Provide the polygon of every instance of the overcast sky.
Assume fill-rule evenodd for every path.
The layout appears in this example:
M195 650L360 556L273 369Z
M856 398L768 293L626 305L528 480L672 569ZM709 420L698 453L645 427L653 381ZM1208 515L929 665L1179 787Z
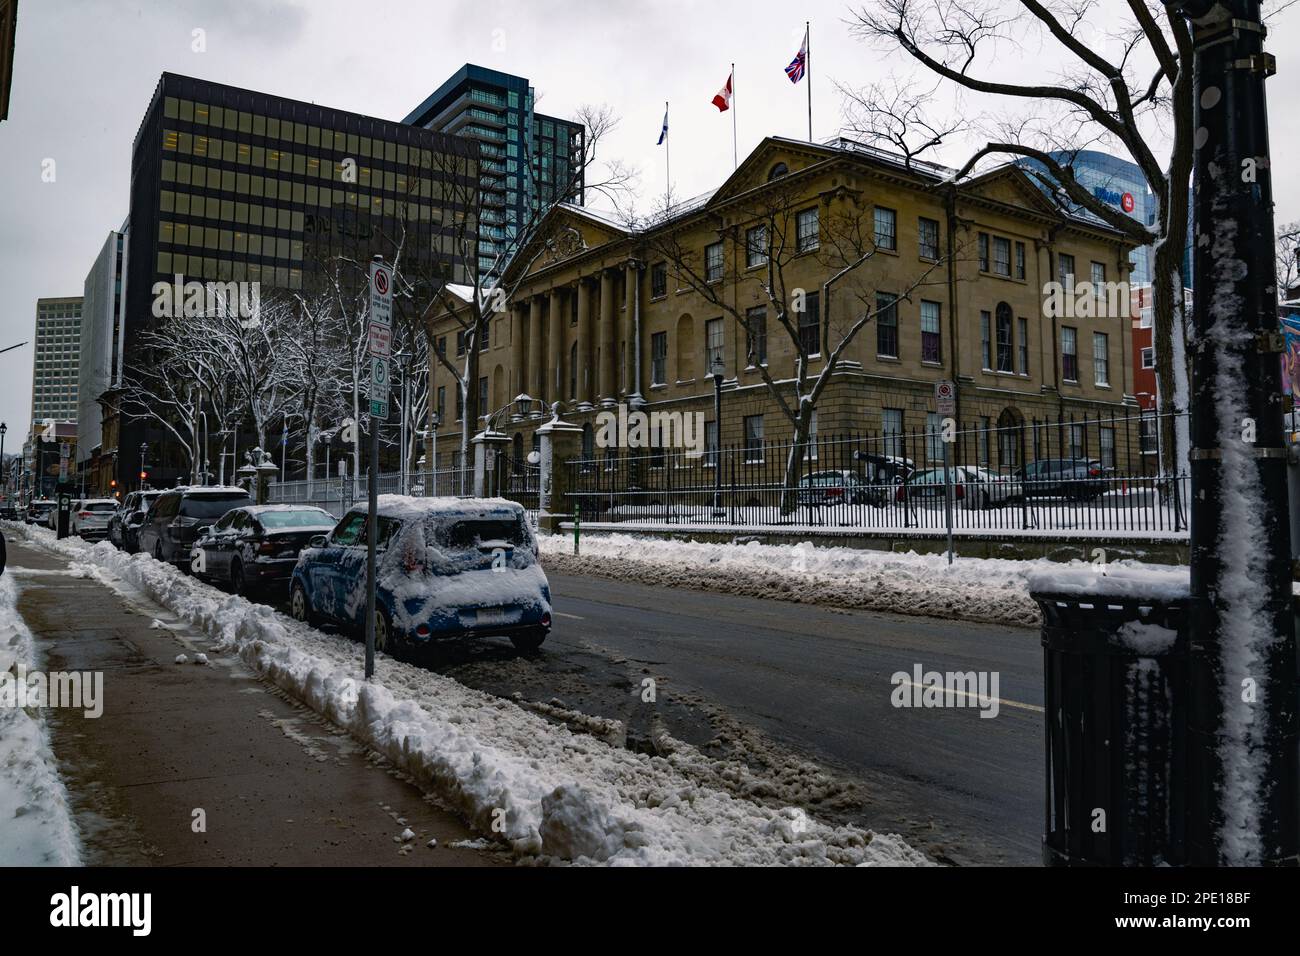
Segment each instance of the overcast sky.
M817 0L800 4L758 0L366 0L20 0L10 118L0 125L0 348L32 337L37 297L81 294L85 276L110 229L119 228L128 208L130 147L160 73L171 71L399 121L465 61L527 76L538 90L540 111L570 117L583 104L609 104L621 121L605 152L639 169L640 208L648 208L664 189L664 150L656 145L666 100L670 102L671 167L675 195L693 195L716 186L732 169L732 119L710 105L734 61L740 157L766 135L807 136L805 85L791 86L783 71L802 41L804 19L812 20L813 137L821 139L838 133L843 121L837 82L858 87L890 78L917 76L914 66L855 40L845 22L865 1ZM1300 70L1299 4L1271 21L1267 47L1277 58L1279 76L1270 82L1277 221L1300 219L1300 183L1294 173L1300 130L1294 106L1279 94ZM10 425L7 451L20 447L30 415L31 346L0 355L0 418ZM1050 78L1066 66L1056 48L1003 49L993 73L1007 79ZM935 98L935 113L987 114L995 105L941 91ZM950 139L936 159L959 165L975 141L970 136ZM1098 17L1093 43L1107 49L1106 20ZM1102 0L1102 13L1126 14L1124 0ZM56 182L41 182L42 162L55 159ZM193 51L195 29L205 30L206 51Z

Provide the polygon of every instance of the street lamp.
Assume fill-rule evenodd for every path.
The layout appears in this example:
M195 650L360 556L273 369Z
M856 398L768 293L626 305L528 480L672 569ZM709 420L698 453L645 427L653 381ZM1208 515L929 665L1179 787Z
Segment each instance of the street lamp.
M714 490L713 517L725 517L720 504L722 466L720 452L722 387L726 369L721 352L717 351L713 356L709 371L714 381L715 444L714 461Z

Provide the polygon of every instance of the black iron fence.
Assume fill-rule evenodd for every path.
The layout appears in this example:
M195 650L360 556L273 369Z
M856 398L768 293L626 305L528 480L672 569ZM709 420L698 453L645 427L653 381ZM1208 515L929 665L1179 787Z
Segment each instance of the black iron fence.
M1179 536L1187 532L1188 476L1160 473L1156 418L1140 415L969 423L960 427L930 414L925 427L816 437L800 450L790 442L754 441L720 448L597 448L591 456L566 462L570 513L576 510L583 520L645 525L838 528L896 533L944 531L949 522L958 533Z

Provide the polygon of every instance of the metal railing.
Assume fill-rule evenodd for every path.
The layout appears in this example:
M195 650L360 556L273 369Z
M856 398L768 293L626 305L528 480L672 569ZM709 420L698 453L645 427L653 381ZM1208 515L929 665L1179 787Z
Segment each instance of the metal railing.
M959 427L930 418L929 427L817 437L807 444L786 484L792 442L757 441L695 453L681 448L598 449L594 455L566 462L569 513L576 509L583 520L635 525L720 526L743 528L807 527L894 534L943 532L950 524L957 534L1080 536L1182 537L1187 534L1188 475L1161 475L1152 440L1155 419L1129 416L981 423ZM944 469L945 444L950 465Z
M365 501L368 490L366 479L340 478L289 481L270 484L269 499L271 503L309 504L320 507L338 517L355 503ZM473 470L466 468L453 468L434 471L413 472L406 474L406 493L416 497L453 496L468 497L473 495ZM402 476L399 472L378 475L378 493L383 494L402 494Z

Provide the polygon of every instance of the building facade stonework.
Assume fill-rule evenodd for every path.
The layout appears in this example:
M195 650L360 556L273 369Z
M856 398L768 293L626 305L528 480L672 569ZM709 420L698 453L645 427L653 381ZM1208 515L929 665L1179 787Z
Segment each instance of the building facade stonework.
M1109 417L1134 411L1129 298L1112 311L1101 296L1084 294L1060 315L1046 314L1045 289L1056 280L1069 292L1084 281L1126 282L1131 244L1105 226L1059 212L1016 166L1005 166L955 186L937 167L923 167L847 142L826 146L769 137L712 195L673 207L645 223L628 225L588 209L557 205L506 273L504 308L495 314L479 359L478 394L486 399L472 433L520 394L560 405L563 419L583 426L617 403L654 410L704 413L712 443L740 445L757 426L765 440L789 441L794 429L772 392L773 384L792 402L796 364L802 352L813 377L865 310L874 313L847 347L816 405L818 435L923 429L934 420L936 382L955 382L960 427L996 427L1061 417ZM527 449L543 417L504 411L495 424ZM461 439L454 412L444 405L437 459L440 468L453 463ZM724 377L721 428L714 426L712 358L721 353ZM796 348L776 305L800 296L804 312L784 315L807 344ZM435 359L432 365L433 394L455 395L455 382ZM435 339L455 339L458 318L446 314L430 329ZM827 280L860 252L861 262L832 290Z

